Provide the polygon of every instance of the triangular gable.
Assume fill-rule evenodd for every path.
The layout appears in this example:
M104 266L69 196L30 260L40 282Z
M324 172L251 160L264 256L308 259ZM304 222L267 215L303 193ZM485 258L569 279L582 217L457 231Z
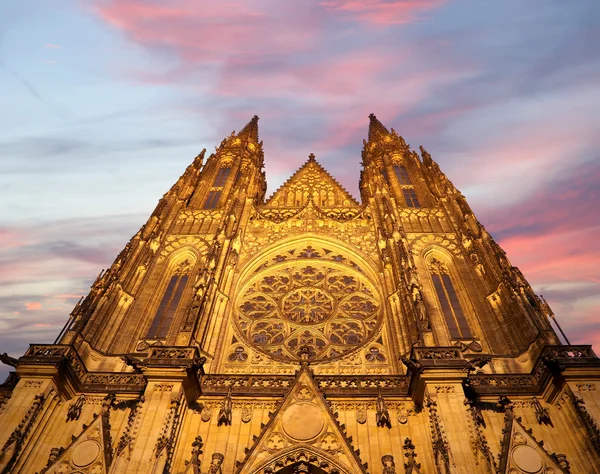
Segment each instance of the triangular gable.
M364 466L357 451L353 450L351 437L347 437L344 431L344 426L338 423L337 415L333 414L323 396L317 387L307 366L303 365L294 383L280 405L269 421L263 428L260 436L256 437L252 447L246 449L246 458L241 462L236 463L236 474L250 474L268 472L274 473L286 467L299 465L303 463L321 468L325 472L338 470L340 474L366 474L366 462Z
M78 437L73 437L72 441L66 449L58 451L58 456L53 460L48 461L51 464L42 470L40 474L61 474L66 472L70 473L93 474L107 474L110 468L112 461L112 446L110 432L110 424L107 416L95 414L92 423L87 427L84 423L82 432Z
M532 430L527 430L522 424L520 418L514 416L512 409L509 408L506 413L505 420L504 437L502 443L502 450L500 454L500 465L497 472L501 474L526 474L536 472L554 472L568 474L559 464L555 455L551 455L544 449L543 444L535 439L532 434Z
M315 160L312 154L308 161L287 180L268 200L266 204L267 207L304 207L308 202L309 197L312 197L316 204L321 207L352 207L359 206L357 201Z

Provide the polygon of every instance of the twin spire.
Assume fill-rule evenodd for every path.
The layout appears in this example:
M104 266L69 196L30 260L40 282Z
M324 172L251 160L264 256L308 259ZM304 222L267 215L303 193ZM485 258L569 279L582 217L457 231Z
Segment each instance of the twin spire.
M372 141L383 138L391 133L389 131L378 119L372 112L369 116L369 120L368 141ZM250 121L242 128L238 134L238 137L243 138L248 138L257 143L259 142L258 125L259 116L254 115Z
M259 142L258 127L258 123L259 117L255 114L252 119L244 126L238 134L238 137L243 138L247 138L257 143Z
M368 142L377 140L389 135L391 133L387 129L377 118L372 112L369 116L370 123L369 121Z

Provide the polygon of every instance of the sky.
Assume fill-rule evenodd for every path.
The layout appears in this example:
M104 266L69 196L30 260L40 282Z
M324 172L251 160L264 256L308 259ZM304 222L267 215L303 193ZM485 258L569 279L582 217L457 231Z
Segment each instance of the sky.
M369 112L402 135L415 148L422 144L465 196L478 217L528 279L536 292L545 296L572 343L590 343L600 353L600 124L596 114L600 107L600 2L594 0L345 0L4 0L0 6L0 185L3 206L0 211L0 350L18 358L31 343L52 343L73 307L102 269L107 268L132 235L142 226L159 200L203 147L212 152L223 138L258 114L270 194L305 161L310 153L357 198L362 141L367 135ZM0 379L10 368L0 365Z

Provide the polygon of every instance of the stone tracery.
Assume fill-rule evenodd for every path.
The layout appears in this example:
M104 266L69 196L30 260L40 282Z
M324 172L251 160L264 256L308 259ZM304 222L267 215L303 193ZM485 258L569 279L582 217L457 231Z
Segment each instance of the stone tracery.
M271 258L268 265L260 265L254 275L241 289L235 308L237 326L245 338L257 349L277 358L289 361L298 361L300 351L307 352L312 361L342 357L362 347L372 339L379 322L381 311L380 298L373 284L354 266L350 268L342 263L347 259L320 259L321 254L309 245L296 253L297 260Z

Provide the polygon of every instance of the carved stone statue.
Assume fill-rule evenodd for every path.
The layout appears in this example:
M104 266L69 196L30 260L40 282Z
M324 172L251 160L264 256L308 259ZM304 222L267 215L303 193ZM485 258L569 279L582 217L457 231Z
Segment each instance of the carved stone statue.
M413 292L413 297L415 309L418 319L419 328L422 330L430 330L430 325L428 313L421 293L419 289L415 288Z
M406 474L418 474L420 471L421 464L417 463L416 460L417 455L415 452L415 447L412 443L411 438L405 438L403 449L405 450L406 463L405 461L404 465Z
M229 387L228 392L223 401L218 416L218 426L224 425L228 426L231 425L232 417L232 406L231 387Z
M72 421L77 420L81 417L82 410L86 400L85 396L83 394L78 397L78 399L70 405L67 414L66 421Z
M201 462L199 458L202 453L203 442L201 436L196 436L194 441L192 444L192 454L190 463L192 467L193 474L200 474Z
M0 362L10 366L15 367L17 366L18 361L17 359L10 356L6 353L2 353L1 355L0 353Z
M209 474L222 474L222 466L224 459L224 455L220 453L212 453L211 463L209 467Z
M395 464L394 459L392 455L384 455L381 459L383 467L383 474L396 474Z
M376 403L376 418L377 426L382 427L387 426L385 427L391 428L391 424L390 417L385 401L382 395L380 390L378 390L378 395Z
M308 465L304 463L299 464L301 465L296 466L294 470L294 474L310 474L312 471Z

